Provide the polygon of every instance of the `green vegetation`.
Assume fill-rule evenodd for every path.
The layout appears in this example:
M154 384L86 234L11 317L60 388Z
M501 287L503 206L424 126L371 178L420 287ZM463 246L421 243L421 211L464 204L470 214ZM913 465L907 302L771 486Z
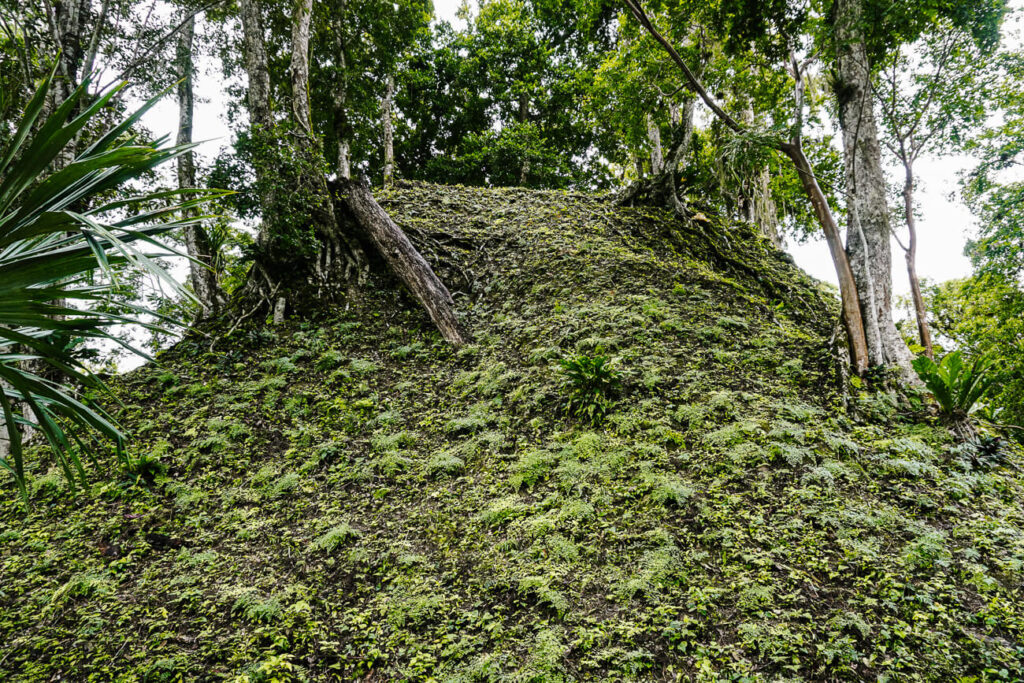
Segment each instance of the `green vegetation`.
M210 353L208 338L190 336L149 365L112 383L124 405L108 408L133 433L128 470L111 454L97 456L91 492L70 496L63 473L26 459L30 507L26 512L7 477L0 499L0 639L0 679L231 680L645 681L654 680L1018 680L1024 673L1024 452L1008 442L961 445L910 396L853 390L853 411L842 410L830 340L837 310L834 301L745 224L694 223L655 209L613 209L601 196L404 184L380 198L398 224L444 243L457 299L477 341L459 349L443 342L426 317L384 279L374 280L364 297L279 326L243 325ZM615 355L620 385L614 406L597 425L565 413L566 376L559 359ZM737 266L723 246L725 235L750 269Z
M963 420L981 406L980 401L995 383L995 375L991 372L992 360L983 356L965 361L961 352L957 350L945 355L938 363L925 356L914 359L913 366L918 375L932 393L944 415L954 420Z
M565 380L565 392L568 397L565 404L568 414L596 426L600 424L612 408L614 394L620 390L621 386L620 374L612 365L611 359L605 355L589 356L582 353L561 361L561 365Z
M98 135L98 139L76 158L61 161L67 146L98 121L121 87L90 99L85 82L50 112L46 108L55 70L42 81L0 154L0 377L0 411L5 449L0 453L0 466L11 473L23 497L27 496L21 428L41 431L70 486L86 480L80 453L99 447L100 438L116 442L119 454L123 436L107 413L66 383L71 382L95 393L105 388L84 363L81 346L86 342L115 342L111 328L129 321L126 315L158 314L145 304L125 307L116 304L125 287L118 281L134 269L162 279L173 292L184 290L149 257L169 254L153 238L199 221L194 208L212 195L208 192L192 192L192 200L176 192L141 193L128 200L112 196L120 187L147 174L186 150L139 143L128 132L155 100Z

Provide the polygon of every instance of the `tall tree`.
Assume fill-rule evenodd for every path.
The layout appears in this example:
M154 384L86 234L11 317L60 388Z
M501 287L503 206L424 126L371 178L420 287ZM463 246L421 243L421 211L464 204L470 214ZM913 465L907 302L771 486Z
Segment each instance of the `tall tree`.
M875 115L871 64L864 34L864 16L862 0L835 0L833 7L833 28L836 47L834 88L843 140L847 201L847 250L857 285L871 365L899 366L909 371L911 355L896 327L892 311L892 271L889 212L886 177L882 168L880 139Z
M872 365L899 366L909 377L910 353L896 329L892 313L892 274L890 241L891 229L885 177L881 163L881 143L875 112L873 81L879 67L894 51L941 26L943 19L969 34L981 48L998 42L999 28L1006 11L1005 0L964 3L953 0L918 0L895 5L885 0L834 0L830 9L832 21L827 37L833 60L833 85L843 137L849 226L847 248L855 271L867 328Z
M363 182L339 180L337 197L327 189L326 175L328 167L315 123L318 119L310 100L310 40L313 18L313 0L299 0L287 22L287 39L269 32L276 45L287 44L288 70L274 89L263 16L275 8L253 0L241 0L239 6L244 32L244 59L250 82L246 100L250 111L249 143L262 209L258 248L248 290L271 308L277 321L283 317L286 304L308 297L308 287L315 287L316 298L330 297L363 283L369 266L359 235L365 236L397 277L421 303L447 340L460 344L466 337L453 312L451 295L406 236L382 211ZM273 106L273 93L286 92L291 103L287 112ZM338 210L346 211L345 220L339 219Z
M869 366L870 358L857 284L842 241L842 236L826 196L819 184L813 168L804 150L803 129L805 98L804 75L808 64L800 62L790 47L788 64L793 81L794 105L788 140L772 139L766 143L790 159L799 177L801 185L825 235L839 280L842 303L842 319L847 332L852 364L857 373L861 373ZM714 100L694 73L667 39L660 33L637 0L624 0L628 9L648 32L663 48L684 76L688 86L704 103L720 121L737 135L750 137L750 132L728 113Z
M874 90L880 114L884 144L902 167L902 208L908 241L896 238L904 252L920 343L929 357L935 357L916 261L919 240L915 193L918 183L915 165L923 155L961 150L971 137L970 130L984 123L991 94L987 84L996 75L995 60L988 59L969 34L945 20L917 42L894 51L882 66L875 78Z
M228 302L214 270L214 255L210 237L201 223L191 222L183 229L187 251L190 258L190 283L200 305L200 317L211 317L220 312ZM178 38L176 58L179 80L177 91L179 114L178 130L176 144L184 149L193 143L194 94L194 68L193 59L195 24L195 16L189 16ZM177 158L177 176L179 191L197 188L194 151L189 149Z

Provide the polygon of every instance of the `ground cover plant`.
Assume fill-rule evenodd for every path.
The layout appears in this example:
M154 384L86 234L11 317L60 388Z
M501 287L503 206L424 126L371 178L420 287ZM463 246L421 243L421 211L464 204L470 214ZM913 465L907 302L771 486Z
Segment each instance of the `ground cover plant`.
M687 219L659 209L613 207L606 197L572 193L405 184L379 195L381 204L439 269L474 340L461 348L446 344L407 294L381 280L346 303L276 325L253 319L235 329L190 336L149 365L113 382L122 405L109 408L134 437L127 452L131 468L100 454L93 491L71 498L62 475L29 459L27 512L6 478L0 504L0 678L7 680L404 680L409 681L914 680L1009 681L1024 678L1024 457L1014 445L959 444L916 397L863 387L842 407L831 337L838 309L835 300L746 224L727 224L696 205ZM606 393L600 422L569 411L564 358L613 358L618 386Z

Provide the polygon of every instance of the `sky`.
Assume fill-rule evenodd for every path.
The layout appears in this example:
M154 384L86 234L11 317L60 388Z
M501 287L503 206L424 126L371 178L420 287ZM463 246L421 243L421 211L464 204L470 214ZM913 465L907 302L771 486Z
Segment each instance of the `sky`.
M919 175L917 194L919 209L918 219L919 241L917 264L920 277L932 281L941 281L970 275L970 263L963 253L966 242L976 231L976 221L959 197L959 176L974 164L966 156L950 156L941 158L923 158L915 165ZM208 160L231 141L231 131L225 118L222 73L212 61L205 59L196 82L196 107L193 139L205 141L198 149L200 156ZM824 239L802 244L788 243L787 248L799 266L815 277L833 284L837 282L830 255ZM146 117L145 123L154 133L175 135L177 123L177 112L173 98L167 98ZM897 296L906 295L909 290L902 250L893 239L893 289ZM436 17L457 25L462 23L454 16L463 0L434 0ZM1012 16L1009 28L1012 44L1021 45L1021 19ZM1011 5L1017 10L1024 10L1024 0L1012 0Z

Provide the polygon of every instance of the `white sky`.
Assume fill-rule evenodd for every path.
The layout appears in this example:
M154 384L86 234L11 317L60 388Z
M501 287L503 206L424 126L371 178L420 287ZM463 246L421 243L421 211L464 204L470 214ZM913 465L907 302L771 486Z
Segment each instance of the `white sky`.
M964 245L976 228L976 222L959 197L959 174L972 166L971 159L961 156L938 158L922 158L917 165L918 176L919 231L918 272L925 279L937 282L970 274L970 263L963 253ZM231 132L225 118L222 75L218 67L209 59L205 59L196 80L196 112L194 124L194 139L207 141L198 148L199 154L209 161L221 147L231 144ZM824 239L802 245L790 244L788 249L800 266L813 276L832 283L836 282L835 272ZM173 98L168 98L145 117L145 123L155 134L176 133L177 113ZM894 240L892 246L894 275L893 283L895 294L902 295L909 291L903 253ZM434 0L437 19L460 23L455 15L462 0ZM1020 12L1010 18L1011 43L1020 45ZM1011 6L1018 10L1024 9L1024 0L1011 0Z

